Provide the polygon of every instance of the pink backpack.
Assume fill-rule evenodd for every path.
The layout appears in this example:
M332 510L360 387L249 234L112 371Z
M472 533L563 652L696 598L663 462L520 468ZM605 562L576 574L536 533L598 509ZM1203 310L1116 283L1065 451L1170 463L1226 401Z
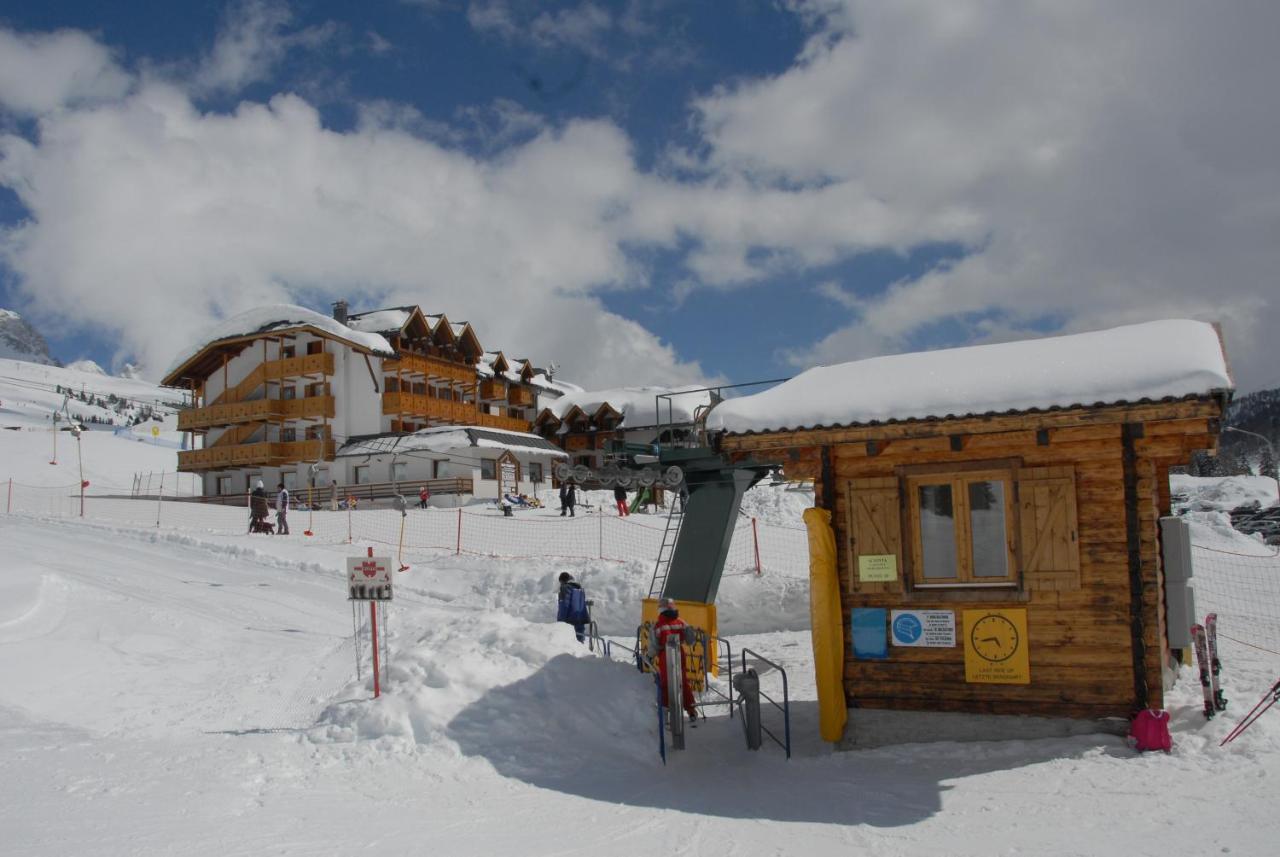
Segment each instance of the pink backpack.
M1169 728L1169 712L1158 709L1145 709L1133 715L1129 736L1129 742L1138 752L1157 750L1170 751L1172 743Z

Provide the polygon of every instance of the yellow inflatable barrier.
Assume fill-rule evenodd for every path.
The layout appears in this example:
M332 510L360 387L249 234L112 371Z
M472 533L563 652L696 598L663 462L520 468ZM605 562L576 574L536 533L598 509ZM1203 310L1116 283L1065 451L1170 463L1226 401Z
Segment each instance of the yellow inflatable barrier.
M832 514L826 509L810 508L802 515L808 531L810 559L810 592L812 637L819 709L820 734L824 741L837 742L842 738L848 715L843 680L844 641L834 534L830 523Z

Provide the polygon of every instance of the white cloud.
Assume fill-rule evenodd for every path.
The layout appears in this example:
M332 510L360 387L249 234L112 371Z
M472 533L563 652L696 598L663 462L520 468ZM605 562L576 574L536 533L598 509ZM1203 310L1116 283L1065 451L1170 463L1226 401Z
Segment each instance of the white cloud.
M645 328L604 311L597 296L605 289L650 287L651 275L626 248L677 248L685 269L662 288L679 300L698 288L730 289L766 277L806 274L871 250L904 252L933 241L960 244L970 254L915 279L872 290L833 280L795 294L819 313L848 313L844 328L789 355L797 366L899 350L945 328L951 340L980 341L1178 315L1222 319L1237 376L1245 388L1279 383L1265 333L1280 324L1272 279L1280 264L1280 175L1274 153L1280 114L1266 109L1280 62L1270 45L1280 8L1239 5L1233 13L1158 4L830 3L794 3L814 34L790 70L708 92L693 104L699 138L653 173L637 170L626 135L610 121L576 121L560 127L504 101L475 107L445 121L394 103L363 103L357 128L341 134L323 127L313 106L294 95L242 106L233 115L200 111L180 84L131 83L105 49L82 34L71 64L43 52L60 83L15 111L46 111L93 96L94 110L56 110L42 119L38 138L0 137L0 183L17 192L33 219L0 237L0 253L37 309L121 331L123 345L157 368L207 317L271 300L350 298L357 309L387 301L411 301L477 322L483 343L563 366L563 376L590 385L697 380L701 372ZM292 37L273 7L248 5L247 24L212 51L207 81L246 82L280 61L276 43ZM505 3L473 4L495 32L519 26Z
M722 186L755 185L738 206L719 209L716 226L693 229L707 243L691 262L705 279L745 280L763 272L752 261L752 248L783 248L803 267L870 246L902 248L938 240L964 243L974 255L921 278L864 297L849 325L796 357L800 366L901 349L931 325L958 319L974 340L989 335L972 320L999 317L1003 330L1039 330L1041 318L1060 318L1068 330L1176 314L1222 319L1242 385L1280 384L1267 352L1268 331L1280 324L1280 304L1269 299L1280 260L1280 178L1273 142L1280 136L1280 113L1269 109L1280 66L1270 35L1280 29L1280 6L1242 3L1227 13L1204 5L1144 3L1007 4L959 1L942 4L924 2L799 4L820 27L797 64L783 74L710 93L695 104L708 149L703 165Z
M337 28L331 23L300 29L289 29L293 15L287 3L277 0L243 0L228 8L212 49L201 61L192 78L192 85L200 92L235 92L250 84L266 80L291 49L300 47L315 49L334 37ZM378 47L378 41L370 41L374 49Z
M71 105L121 97L129 88L132 78L120 68L109 50L83 32L66 30L45 34L24 34L0 28L0 106L21 114L38 115Z
M87 112L69 112L47 119L35 144L11 135L0 141L0 182L16 190L33 218L4 234L0 252L40 314L120 331L123 349L156 371L212 317L275 301L350 299L354 309L403 300L474 322L484 345L562 365L562 376L589 385L615 384L623 372L640 382L696 381L703 373L638 325L606 312L592 293L598 284L627 282L636 275L620 246L624 220L618 215L639 180L626 138L609 123L585 121L541 133L485 162L368 118L358 129L341 134L323 128L316 110L297 96L278 96L265 105L243 103L232 115L201 111L176 86L150 81L124 100Z

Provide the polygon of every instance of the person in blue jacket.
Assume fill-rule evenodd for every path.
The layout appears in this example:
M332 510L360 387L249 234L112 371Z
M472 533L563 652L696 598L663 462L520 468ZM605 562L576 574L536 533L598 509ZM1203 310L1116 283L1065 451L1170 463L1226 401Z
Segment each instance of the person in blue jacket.
M557 609L557 621L573 624L578 642L585 642L585 627L590 622L589 607L591 602L587 601L582 587L567 571L558 575L559 587Z

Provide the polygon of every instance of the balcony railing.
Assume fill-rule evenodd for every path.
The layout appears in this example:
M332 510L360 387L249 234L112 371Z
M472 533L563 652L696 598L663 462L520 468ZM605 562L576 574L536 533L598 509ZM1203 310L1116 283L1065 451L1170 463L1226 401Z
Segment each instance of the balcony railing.
M479 386L479 400L486 402L494 402L505 401L507 398L507 383L494 379L488 379L481 382Z
M182 471L198 471L249 466L277 466L301 462L333 459L335 448L333 440L308 440L291 442L262 442L239 445L220 446L190 451L180 451L178 469Z
M532 407L534 403L534 394L532 390L526 387L522 387L512 386L509 391L507 399L510 405L517 407Z
M474 384L476 380L476 371L474 366L464 363L455 362L439 358L409 353L401 353L397 359L385 359L382 364L384 373L412 376L422 376L430 380L444 380L460 382L466 384Z
M183 411L178 414L178 430L183 431L196 431L248 422L259 422L271 419L312 419L333 418L335 414L335 405L333 396L315 396L292 400L268 399L218 404Z
M241 401L268 381L279 381L291 378L313 376L330 375L334 374L334 354L322 353L265 361L257 366L241 381L232 388L230 397L225 392L217 397L210 405L237 403Z
M483 413L479 414L479 425L486 427L521 432L531 432L531 423L527 420L501 415Z
M383 394L383 402L382 411L384 415L398 415L438 420L443 422L472 425L477 424L479 412L476 404L436 398L423 395L391 392Z

